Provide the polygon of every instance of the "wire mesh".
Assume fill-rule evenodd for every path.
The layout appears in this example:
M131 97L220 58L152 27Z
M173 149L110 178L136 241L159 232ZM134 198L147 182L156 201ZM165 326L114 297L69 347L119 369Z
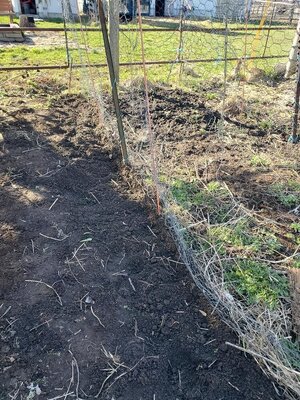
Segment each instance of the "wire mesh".
M201 232L211 230L211 218L203 213L203 206L192 212L182 211L175 200L169 183L173 181L193 181L200 171L196 156L189 153L192 143L211 132L217 133L218 142L216 159L205 158L204 175L212 164L217 177L222 160L226 160L228 143L255 125L256 132L280 130L283 135L289 132L293 113L294 83L293 78L283 87L281 97L274 101L274 87L283 80L300 13L297 1L248 0L153 0L140 2L140 13L136 2L120 2L120 37L119 41L120 63L120 99L131 164L141 175L150 194L158 192L168 224L180 252L196 283L207 295L229 325L237 331L246 349L256 354L256 358L266 371L288 389L291 397L300 395L299 370L290 361L285 346L292 328L290 304L282 301L274 311L260 305L247 306L245 302L231 292L224 278L224 265L237 259L221 256L218 248L205 242ZM22 44L1 48L1 54L5 54L2 65L12 66L20 61L25 65L55 63L65 63L73 76L72 65L80 65L79 85L90 99L99 120L99 129L105 132L105 138L114 144L118 143L112 103L108 95L108 68L92 68L95 63L107 64L99 22L97 1L85 1L75 10L68 0L62 0L62 9L67 29L67 53L63 33L56 34L60 41L46 47L47 55L40 46L36 45L30 59L30 53L19 60L15 55ZM230 223L236 227L241 218L253 224L254 219L229 192ZM184 130L188 130L189 147L182 155L176 146ZM294 69L289 72L294 78L296 60L294 51L290 56ZM137 23L136 14L144 14L141 26ZM179 88L192 93L188 99ZM86 32L89 27L99 28L97 32ZM104 3L108 16L108 4ZM178 115L179 107L182 115Z
M271 130L284 122L288 126L293 111L278 114L270 104L268 115L260 115L256 89L264 87L265 92L262 101L270 102L267 97L268 87L272 96L276 79L282 79L287 59L295 33L295 14L287 22L282 16L284 11L268 1L261 4L253 3L251 7L243 2L173 2L160 3L153 8L159 18L144 17L142 30L132 21L126 23L120 35L120 61L129 65L122 67L120 78L121 100L131 163L142 174L144 181L157 190L164 207L167 223L173 235L181 255L198 286L202 288L230 326L237 331L247 350L256 356L257 361L264 366L265 370L291 391L289 396L299 395L299 372L290 361L282 338L286 337L291 329L291 318L289 305L283 302L274 311L257 304L249 306L232 295L224 278L224 264L233 261L220 255L219 250L204 240L200 230L210 230L210 222L201 209L193 214L179 211L169 186L164 181L187 178L184 174L193 175L191 164L180 154L169 157L175 138L179 140L180 133L172 120L172 113L177 107L177 95L180 99L180 92L166 94L165 90L170 90L170 84L199 91L194 98L195 106L199 108L199 96L205 86L210 88L206 93L207 104L215 110L212 125L216 127L220 142L218 159L226 158L226 146L231 134L226 127L226 120L243 116L246 124L260 124ZM248 220L249 216L240 204L232 197L230 224L238 224L241 218ZM170 121L161 127L161 104L160 91L172 104L169 109ZM144 69L132 63L152 60L167 63L159 66L148 66ZM199 119L195 113L196 122L187 126L191 138L199 133ZM292 95L293 84L286 88L287 97ZM150 129L155 138L155 144L149 135ZM192 113L192 106L187 106L187 112ZM141 36L144 41L144 52L141 46ZM167 114L164 109L162 118L166 118ZM149 115L154 118L150 126ZM146 31L155 26L156 31ZM291 7L285 12L290 16ZM170 158L170 162L166 162L166 155ZM148 101L148 89L151 93Z

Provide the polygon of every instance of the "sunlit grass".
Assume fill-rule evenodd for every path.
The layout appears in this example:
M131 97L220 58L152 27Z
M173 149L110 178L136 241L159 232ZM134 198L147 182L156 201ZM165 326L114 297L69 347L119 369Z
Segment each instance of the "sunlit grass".
M184 60L213 60L212 62L200 63L193 63L193 68L200 78L208 79L224 72L225 40L224 31L211 33L191 31L184 32L184 40L181 49L179 49L179 28L178 20L158 19L145 19L144 28L160 28L176 29L176 31L144 32L144 37L146 61L175 61L179 59ZM268 34L267 30L262 31L259 40L255 39L256 31L251 30L246 32L244 24L229 24L229 28L241 28L241 31L233 31L228 34L227 58L239 58L245 56L288 56L294 34L294 30L272 30ZM12 47L0 46L1 66L51 65L65 65L67 58L63 33L53 33L53 45L38 46L30 45L17 45ZM75 30L68 33L70 51L69 53L73 64L98 63L105 63L105 54L101 32L89 32L85 34L80 31L80 22L67 25ZM128 24L122 24L121 28L126 31L120 33L120 63L141 62L141 49L140 36L135 21ZM172 63L158 68L158 73L150 69L150 78L154 80L158 79L177 79L179 76L173 77ZM250 64L260 68L271 74L276 64L283 59L275 59L256 60ZM187 28L194 26L216 29L225 27L223 23L207 21L187 21ZM44 28L63 27L63 22L59 18L46 21L38 21L36 25ZM127 68L121 67L121 80L126 80L129 74ZM227 66L229 74L236 65L236 61L232 61ZM5 22L5 17L1 17L0 22ZM258 26L252 23L251 27ZM95 24L85 26L97 26ZM87 23L83 19L83 24Z

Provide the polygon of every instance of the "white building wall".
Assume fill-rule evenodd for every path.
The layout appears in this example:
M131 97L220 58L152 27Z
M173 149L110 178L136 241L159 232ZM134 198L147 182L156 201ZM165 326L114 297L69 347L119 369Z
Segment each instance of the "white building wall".
M62 15L62 8L61 1L59 0L42 0L40 3L39 10L38 12L40 16L47 17L61 17ZM72 13L75 15L82 13L83 7L83 0L70 0L71 10L72 8Z
M156 0L150 0L150 14L148 15L152 16L155 16L155 6Z
M216 11L216 0L166 0L165 12L165 16L178 17L180 14L182 6L186 7L187 15L191 16L208 18L214 16Z
M180 13L183 5L186 7L187 16L192 16L200 18L222 18L226 17L230 19L234 19L243 18L245 12L245 8L248 0L166 0L165 12L165 16L177 17L180 16Z
M44 18L58 17L61 18L62 16L62 9L61 0L36 0L37 13L39 17ZM71 8L73 14L78 15L78 7L79 9L79 13L82 13L83 5L83 0L70 0ZM21 12L20 0L12 0L12 3L14 11L18 16Z
M217 0L217 2L216 17L220 19L228 18L230 20L236 20L243 19L245 16L247 7L247 3L248 3L248 7L251 3L246 0Z
M12 0L12 3L13 9L16 14L20 14L21 11L20 2L19 0Z

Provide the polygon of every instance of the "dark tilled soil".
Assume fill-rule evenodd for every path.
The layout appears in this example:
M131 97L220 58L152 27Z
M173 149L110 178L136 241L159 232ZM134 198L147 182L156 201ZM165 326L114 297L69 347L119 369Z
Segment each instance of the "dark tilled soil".
M188 93L178 89L167 89L158 87L150 92L151 111L156 139L156 150L160 174L180 178L192 175L205 182L213 180L220 180L226 182L235 195L251 209L259 212L266 217L287 225L298 220L296 216L290 213L288 208L281 204L270 192L270 185L274 183L292 181L300 183L299 170L300 166L299 146L287 142L290 132L286 120L284 128L278 124L276 129L271 128L265 129L259 128L259 120L247 122L243 114L233 116L225 112L225 127L220 127L221 115L218 110L208 107L202 96L196 93ZM124 94L121 102L124 109L125 120L136 129L142 131L144 127L140 126L141 116L141 107L137 106L144 94L140 92L139 94L132 93ZM143 152L149 152L149 143L145 142L142 147L138 141L136 147ZM268 119L268 106L259 111ZM266 164L255 163L255 157L261 158ZM274 90L278 97L282 89ZM291 118L293 111L287 107ZM136 144L135 137L132 142ZM260 87L256 90L265 89Z
M216 316L192 281L184 265L180 263L173 244L158 218L147 208L136 194L135 187L129 187L119 175L114 155L103 152L91 127L84 123L79 124L78 99L72 99L50 110L43 109L35 110L20 102L16 113L3 116L0 127L4 140L1 144L1 195L0 202L1 238L0 333L1 337L0 382L0 399L32 399L35 392L27 386L41 388L40 399L97 398L111 400L191 400L232 400L277 399L272 383L265 377L253 360L225 345L225 341L236 342L236 337ZM81 139L83 133L91 136L88 141Z
M292 336L300 337L299 296L300 271L298 267L294 268L293 258L298 249L299 231L295 234L291 225L300 223L298 208L299 204L289 204L279 199L274 192L273 185L280 184L283 188L288 183L300 184L300 161L299 144L293 144L288 141L291 131L291 122L293 114L293 105L292 81L286 81L273 89L263 84L246 85L244 93L252 94L252 100L238 96L243 92L242 88L235 87L235 96L231 96L231 107L225 108L225 123L221 125L222 94L219 86L212 87L208 90L200 87L198 93L188 92L177 89L157 87L150 91L150 105L153 122L159 173L163 182L179 179L189 182L194 179L203 184L216 180L225 183L236 198L243 204L279 239L282 247L276 256L278 262L287 257L283 272L289 274L291 281L292 317L293 321ZM141 106L144 93L132 90L123 94L122 103L125 119L137 132L140 128L140 142L133 136L131 145L146 158L150 151L149 142L143 135L144 127L140 126L141 116ZM206 96L213 93L218 97L212 102L205 101ZM244 104L243 111L233 112L233 110ZM264 94L260 99L257 93Z

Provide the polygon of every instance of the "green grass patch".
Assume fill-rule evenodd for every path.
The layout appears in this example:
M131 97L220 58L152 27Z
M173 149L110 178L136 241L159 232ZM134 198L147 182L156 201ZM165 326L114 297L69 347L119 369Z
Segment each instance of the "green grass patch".
M300 183L291 180L286 183L280 183L272 184L269 189L269 194L273 196L277 199L280 204L289 209L290 209L299 205L300 205Z
M224 73L224 62L220 61L223 56L224 36L218 32L206 32L186 31L184 35L184 45L180 51L181 56L184 60L193 59L212 59L214 62L193 64L193 69L198 76L197 78L184 75L181 82L184 86L195 87L201 82ZM228 37L228 57L243 57L245 47L250 52L253 45L256 49L255 56L260 56L265 50L265 44L268 39L268 44L265 55L269 56L288 55L294 34L293 30L289 31L271 30L267 39L267 31L262 31L260 41L254 45L255 31L244 32L244 24L229 24L229 28L241 28L241 31L236 31ZM53 33L53 44L43 46L27 45L22 45L1 49L0 54L2 66L66 64L66 53L64 41L64 33ZM157 28L156 32L144 32L144 40L146 60L151 61L167 60L174 61L178 58L179 46L179 21L175 19L169 20L146 18L143 24L144 28ZM80 33L80 23L69 23L68 28L77 29L78 33L69 32L68 37L70 45L70 53L73 63L105 63L105 54L101 32L89 32L85 34ZM141 61L141 45L136 20L128 24L121 24L121 28L126 32L120 32L120 62ZM149 68L149 80L167 80L171 83L179 82L178 72L171 64L161 67ZM267 73L272 74L275 66L281 59L272 59L252 61L251 67L260 67ZM63 28L63 21L58 18L36 22L37 27L54 28ZM197 21L188 21L188 25L210 28L221 28L225 26L220 22ZM120 73L121 82L129 78L132 68L122 67ZM235 60L227 65L228 73L232 72L236 65ZM84 17L83 22L84 27L98 26L90 23ZM167 27L176 31L159 31ZM201 46L194 45L201 42ZM250 26L259 26L255 23ZM8 22L2 18L3 23ZM88 51L85 51L85 43Z
M279 252L282 246L277 237L271 232L258 227L246 217L230 225L221 225L210 227L208 230L208 235L211 242L223 251L223 253L228 254L234 252L235 254L239 253L241 256L246 255L250 256L259 253L264 253L265 255L273 255Z
M236 291L239 295L243 297L248 304L263 303L271 308L275 308L278 304L280 298L285 297L289 295L289 287L288 280L277 272L269 268L267 264L251 260L237 260L235 264L230 266L225 273L225 278L230 284L234 291Z
M271 268L267 261L263 262L259 260L276 259L285 248L276 233L258 223L255 219L236 207L237 202L233 202L232 195L220 182L213 181L206 185L201 185L196 181L188 182L180 180L173 180L171 187L171 193L176 204L180 206L178 213L180 214L180 208L192 214L194 220L203 221L195 225L192 229L185 232L185 240L188 245L196 254L206 250L207 257L211 251L211 258L216 251L221 258L225 260L222 264L225 269L225 282L232 291L245 299L247 304L262 303L271 308L276 307L280 298L288 295L288 281L286 277L279 274ZM300 223L291 227L294 233L300 228Z
M268 167L270 164L269 160L267 160L265 156L257 154L252 157L250 161L251 166L260 167Z
M229 199L229 193L219 182L213 181L209 183L204 187L200 188L197 181L188 182L179 179L173 181L171 185L171 193L177 204L187 211L196 212L200 207L206 215L211 217L211 223L222 223L227 221L229 217L230 204L225 201Z
M281 344L284 350L286 356L289 361L290 365L295 369L299 371L300 369L300 342L298 341L293 342L290 340L284 338L284 339L281 340Z

